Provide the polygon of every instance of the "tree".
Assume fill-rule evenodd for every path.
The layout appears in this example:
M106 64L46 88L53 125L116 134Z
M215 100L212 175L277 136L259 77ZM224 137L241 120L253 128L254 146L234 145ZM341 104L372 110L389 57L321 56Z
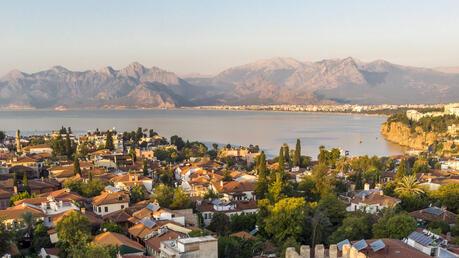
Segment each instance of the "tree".
M58 222L56 228L59 240L60 245L69 256L74 257L80 257L83 249L84 251L86 247L91 238L91 232L89 220L79 212L73 211Z
M21 219L24 226L24 230L27 237L27 238L32 239L33 235L34 219L33 214L30 212L26 212L21 215Z
M455 212L456 214L459 213L459 184L455 183L450 183L452 184L447 184L440 187L437 191L433 191L431 194L432 198L437 199L441 205L446 207L451 211Z
M301 146L300 139L297 139L296 142L295 150L292 162L293 167L294 166L301 166Z
M171 144L176 146L177 148L177 150L181 151L185 145L185 143L182 138L176 135L172 136L171 135L170 142Z
M78 157L75 157L74 160L73 169L74 175L78 175L77 174L81 176L82 174L80 166L80 163Z
M100 226L101 230L106 231L113 232L122 234L123 233L123 229L117 224L113 222L105 222Z
M405 176L409 175L409 169L407 163L405 159L402 159L400 162L399 166L397 168L396 175L396 179L401 179Z
M11 237L11 232L7 230L6 226L5 226L4 222L0 217L0 255L4 255L9 249L9 247L11 243L12 235Z
M284 195L283 196L284 187L284 183L282 179L280 173L276 174L276 178L275 180L270 186L268 190L269 199L270 199L272 203L275 203L279 201Z
M320 163L313 167L312 172L311 172L315 187L315 192L321 196L325 196L333 192L334 184L334 177L330 175L329 174L329 170L328 166L323 163Z
M135 149L132 145L129 150L129 155L134 163L135 162L136 162L137 159Z
M182 188L176 188L174 192L172 204L171 202L170 207L172 209L182 209L189 208L191 205L191 200L188 194L184 192Z
M284 151L284 157L285 163L288 164L286 165L290 167L291 161L290 157L290 153L289 146L286 144L285 143L283 147Z
M6 135L4 131L0 131L0 143L3 143L6 137Z
M154 192L153 197L158 202L161 207L169 207L171 204L173 200L174 196L174 192L173 188L168 186L164 184L161 184L156 187Z
M231 232L248 231L252 231L255 227L257 218L256 214L236 214L231 216L230 229Z
M80 180L67 180L64 182L64 186L72 191L76 192L81 195L87 198L93 197L99 195L101 192L105 187L104 183L97 179L93 179L95 180L89 180L86 182L84 182ZM91 177L91 172L89 172L89 176Z
M142 171L144 176L149 176L148 163L146 159L144 159L143 162L142 167Z
M130 201L133 203L139 202L140 201L145 200L146 192L146 190L144 186L142 185L134 185L130 190Z
M420 184L415 175L408 175L410 176L405 176L400 179L401 180L397 182L397 186L395 189L395 193L402 197L408 197L412 196L415 197L420 195L424 193L424 189L420 188Z
M244 239L237 237L225 236L218 238L218 257L223 258L238 258L253 257L254 253L257 249L257 242L250 240Z
M279 153L278 160L278 173L284 176L285 172L285 167L284 150L284 146L281 146Z
M331 225L330 221L326 213L322 210L317 208L314 212L312 217L309 218L312 230L311 239L311 246L315 246L318 243L322 243L324 239L326 233L325 232L327 228Z
M28 180L27 173L24 173L22 181L22 186L23 184L24 189L28 189Z
M397 214L392 211L387 211L373 226L373 230L374 238L390 238L401 239L408 236L412 232L416 229L417 225L416 220L412 217L406 214L401 213Z
M427 173L429 170L429 165L428 161L424 158L420 157L414 163L412 171L413 174L422 173Z
M347 214L346 209L346 205L333 194L329 194L321 198L318 204L317 209L323 211L325 215L329 218L330 223L330 227L324 230L326 234L330 234L333 232L341 225Z
M300 197L283 198L270 209L268 214L264 221L264 229L278 244L290 237L299 242L301 236L304 230L308 213L308 209L305 200Z
M220 236L222 235L226 235L229 231L230 220L228 216L224 213L220 212L215 212L217 213L214 213L211 221L208 227L207 228L212 231L216 233Z
M349 216L344 219L341 226L335 231L332 234L329 238L329 242L335 244L345 239L349 239L350 241L363 239L367 239L371 237L371 220L369 215L365 213L355 213L351 216Z
M41 248L47 248L52 246L49 235L47 232L49 230L44 226L43 222L39 221L35 226L33 233L32 246L37 253L40 252Z
M68 159L71 159L71 157L73 154L73 149L69 133L67 130L65 141L65 154L66 154Z
M114 149L113 137L112 132L111 130L107 130L106 136L105 147L107 149L113 151Z
M266 157L264 152L262 151L258 158L257 157L256 171L258 175L258 179L256 183L256 187L255 192L258 199L260 199L265 198L268 191L268 171L266 165Z
M79 255L79 257L89 257L106 258L110 258L117 257L117 255L119 251L117 247L112 245L108 246L102 246L95 244L89 244L84 250L83 249Z

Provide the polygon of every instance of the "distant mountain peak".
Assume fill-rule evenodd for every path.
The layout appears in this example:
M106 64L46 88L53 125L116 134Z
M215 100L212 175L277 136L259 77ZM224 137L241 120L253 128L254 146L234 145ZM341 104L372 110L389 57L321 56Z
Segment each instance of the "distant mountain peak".
M66 68L60 65L55 65L57 66L54 66L50 69L53 71L60 73L64 72L68 72L70 71Z
M13 69L2 77L1 78L1 79L6 81L9 80L15 80L23 78L26 74L17 69Z

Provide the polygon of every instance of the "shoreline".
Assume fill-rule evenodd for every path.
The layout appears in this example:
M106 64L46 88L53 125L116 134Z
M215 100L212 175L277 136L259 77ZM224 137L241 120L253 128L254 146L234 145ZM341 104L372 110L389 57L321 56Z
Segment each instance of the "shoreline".
M63 112L86 111L169 111L167 110L174 111L184 110L199 111L213 111L236 112L262 112L285 113L298 113L321 114L331 114L354 115L378 116L382 116L386 117L391 115L390 114L369 112L362 112L340 111L322 111L298 110L299 111L291 110L280 110L258 109L252 109L248 108L244 109L236 108L238 109L211 108L213 107L175 107L173 108L83 108L55 109L0 109L0 112Z

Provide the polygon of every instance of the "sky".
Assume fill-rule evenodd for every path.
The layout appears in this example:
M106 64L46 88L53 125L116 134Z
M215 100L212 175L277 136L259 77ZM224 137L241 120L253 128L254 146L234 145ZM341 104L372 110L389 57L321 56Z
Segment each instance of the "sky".
M135 60L147 66L155 66L184 75L198 73L204 75L217 73L229 67L272 57L291 57L303 61L316 61L328 58L342 58L350 56L365 61L384 59L397 64L428 67L447 66L459 66L459 0L402 0L398 1L390 0L345 0L328 1L288 0L233 0L229 1L209 0L132 0L128 1L116 0L109 1L81 0L76 1L46 0L35 1L11 0L2 2L0 9L0 76L13 69L29 72L34 72L59 65L75 70L98 69L109 65L119 70Z

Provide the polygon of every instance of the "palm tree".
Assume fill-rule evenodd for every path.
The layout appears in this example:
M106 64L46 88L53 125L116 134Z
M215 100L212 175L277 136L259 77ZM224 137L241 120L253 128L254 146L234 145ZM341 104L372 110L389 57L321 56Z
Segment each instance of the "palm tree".
M419 196L419 195L424 193L424 191L420 186L420 184L415 175L408 175L410 176L405 176L398 182L397 183L397 187L395 188L395 192L400 196Z

